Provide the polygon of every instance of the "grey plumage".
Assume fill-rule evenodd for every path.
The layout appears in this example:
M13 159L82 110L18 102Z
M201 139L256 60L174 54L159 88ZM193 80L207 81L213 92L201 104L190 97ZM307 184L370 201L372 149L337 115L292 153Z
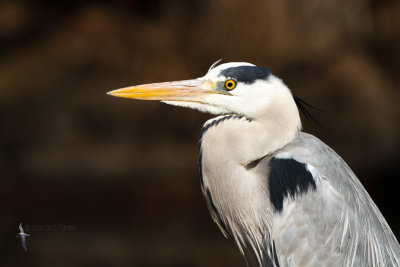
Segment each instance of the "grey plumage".
M139 99L160 100L170 104L197 109L206 112L221 115L206 122L201 133L199 160L202 190L212 217L226 237L233 240L250 266L400 266L400 246L384 218L353 172L335 152L314 136L301 132L301 123L297 105L302 105L281 80L264 68L247 63L227 63L217 66L212 66L206 76L193 80L153 84L129 87L109 92L116 96Z
M309 166L317 184L317 190L285 200L285 208L282 213L274 213L269 205L265 204L265 210L257 221L257 216L242 218L225 210L233 211L234 207L223 207L232 203L214 203L220 207L218 216L214 210L210 210L216 224L230 222L226 233L226 227L219 226L226 236L230 237L236 242L247 259L249 266L278 266L274 260L274 256L271 252L274 247L278 256L280 266L400 266L400 251L397 241L382 215L350 168L345 163L335 152L314 136L301 132L294 140L280 149L263 158L252 171L258 174L260 182L267 179L269 164L271 157L292 158ZM226 185L216 188L216 195L225 194L219 192L229 188L229 192L236 191ZM229 120L220 123L218 127L228 127ZM262 194L269 195L268 188L264 186ZM205 187L209 186L207 181Z
M314 214L316 217L308 216L310 220L308 226L315 238L305 238L310 242L315 241L313 246L328 249L327 258L331 257L332 265L343 266L400 266L400 251L398 242L379 210L374 203L355 175L344 161L330 148L314 136L302 132L295 140L275 153L279 155L289 156L312 167L313 175L317 183L318 190L313 194L306 195L299 199L294 201L298 214ZM295 215L289 212L285 215L292 217ZM283 242L280 247L288 247ZM282 221L283 217L277 220ZM297 235L302 235L298 231Z

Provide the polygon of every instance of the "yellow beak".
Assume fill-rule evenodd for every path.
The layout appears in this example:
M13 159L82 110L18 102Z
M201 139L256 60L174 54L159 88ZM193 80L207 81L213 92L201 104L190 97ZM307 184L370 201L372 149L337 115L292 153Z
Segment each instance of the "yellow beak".
M148 84L128 87L115 90L108 92L107 94L118 97L127 98L146 100L175 101L198 102L203 103L205 96L211 94L219 94L222 93L214 90L215 84L208 81L204 81L196 79L188 80L168 82Z

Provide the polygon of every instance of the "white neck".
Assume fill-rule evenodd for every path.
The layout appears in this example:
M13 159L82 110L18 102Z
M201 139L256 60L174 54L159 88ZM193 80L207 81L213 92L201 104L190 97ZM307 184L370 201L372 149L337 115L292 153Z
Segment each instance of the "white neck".
M231 156L230 160L234 160L240 164L244 164L262 157L275 151L293 140L301 128L301 123L299 113L297 107L289 90L282 92L282 96L278 97L263 110L262 110L257 118L237 119L230 119L219 122L218 125L209 128L210 134L207 134L207 141L214 144L214 149L223 149L226 154ZM209 120L205 125L210 124L225 116L224 115Z
M242 246L252 246L253 254L245 255L248 260L255 256L259 262L265 250L264 246L270 245L269 234L272 226L272 208L264 201L260 201L268 198L268 193L264 182L259 180L259 176L246 169L247 164L274 152L293 140L300 129L300 120L297 108L292 98L293 105L280 101L275 101L274 105L265 110L264 115L257 119L250 119L236 115L224 120L227 115L218 117L208 121L203 129L207 129L201 139L202 167L204 190L210 190L215 205L229 229L235 242L244 255L246 251ZM258 229L253 231L246 234L248 229Z

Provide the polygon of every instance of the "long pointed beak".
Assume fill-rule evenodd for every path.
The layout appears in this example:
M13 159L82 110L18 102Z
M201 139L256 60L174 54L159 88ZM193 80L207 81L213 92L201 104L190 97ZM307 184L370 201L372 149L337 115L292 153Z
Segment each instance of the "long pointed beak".
M127 98L146 100L175 101L199 102L202 103L206 95L220 93L220 92L211 89L216 86L210 82L197 79L187 80L168 82L148 84L128 87L115 90L108 92L107 94L118 97Z

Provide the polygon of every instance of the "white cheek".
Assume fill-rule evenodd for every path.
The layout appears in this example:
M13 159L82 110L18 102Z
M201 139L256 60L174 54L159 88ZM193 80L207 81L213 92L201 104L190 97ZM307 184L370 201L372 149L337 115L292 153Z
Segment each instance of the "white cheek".
M243 97L264 97L264 98L272 93L276 90L279 90L279 88L273 88L275 87L273 83L261 80L258 80L250 84L240 83L238 85L235 89L230 92L234 95L235 95Z
M265 81L256 81L255 83L249 84L239 84L237 88L231 91L232 97L235 101L236 107L240 109L242 113L243 113L251 117L253 117L261 111L268 107L274 98L274 89L269 86Z

